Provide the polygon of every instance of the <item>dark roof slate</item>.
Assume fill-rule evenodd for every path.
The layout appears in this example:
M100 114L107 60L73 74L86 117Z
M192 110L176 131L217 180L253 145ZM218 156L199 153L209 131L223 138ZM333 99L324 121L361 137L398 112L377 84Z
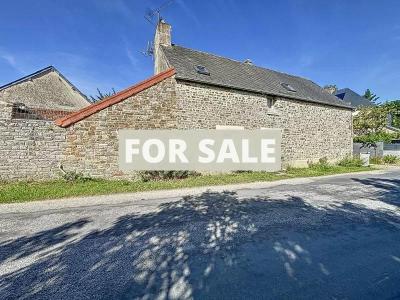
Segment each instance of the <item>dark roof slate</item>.
M307 79L267 69L246 63L233 60L203 52L197 51L179 46L175 45L171 46L161 46L170 67L174 67L177 73L175 78L190 81L197 82L265 94L285 97L352 109L350 105L342 101L335 96L330 94L313 82ZM198 65L206 67L210 75L199 74L195 68ZM296 90L296 92L289 91L282 86L282 84L288 84Z
M344 102L348 103L354 107L364 107L375 106L375 104L348 88L343 88L345 89L338 90L335 94L338 98L342 99Z

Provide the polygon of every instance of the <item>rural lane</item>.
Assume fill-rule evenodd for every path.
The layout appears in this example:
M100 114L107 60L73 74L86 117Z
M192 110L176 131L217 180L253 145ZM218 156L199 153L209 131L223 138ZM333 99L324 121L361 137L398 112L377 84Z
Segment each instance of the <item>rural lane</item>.
M400 298L400 168L383 171L309 179L286 180L278 183L259 183L204 190L200 189L106 196L18 204L0 205L0 299L249 299L391 299Z

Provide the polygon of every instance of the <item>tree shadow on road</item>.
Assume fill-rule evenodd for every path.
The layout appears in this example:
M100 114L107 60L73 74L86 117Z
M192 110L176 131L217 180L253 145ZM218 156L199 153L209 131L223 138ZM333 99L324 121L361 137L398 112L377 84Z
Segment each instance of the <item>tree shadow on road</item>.
M80 219L79 221L67 223L61 226L56 227L49 230L39 232L31 236L25 236L18 239L0 243L0 262L7 260L17 260L47 249L51 247L56 246L65 241L72 238L77 235L72 231L78 230L90 222L88 219Z
M391 205L400 206L400 179L376 178L367 178L363 179L357 178L352 178L352 180L359 183L369 187L374 187L377 191L379 195L375 198L378 200L386 203Z
M76 230L84 227L90 221L82 220L30 236L0 244L0 263L26 258L34 253L41 256L36 261L26 264L16 271L6 272L0 280L0 298L7 299L21 298L84 299L125 299L256 298L281 298L295 295L313 297L350 297L345 288L354 288L354 282L341 276L347 271L348 264L361 265L372 258L359 255L359 247L378 230L377 236L384 244L388 237L399 239L398 226L400 219L394 212L373 210L351 203L314 207L304 199L288 195L283 199L270 199L266 197L240 198L235 192L208 193L184 197L180 200L159 205L156 211L143 214L128 214L116 220L112 226L104 230L96 230L76 239L74 235ZM387 245L372 259L393 264L393 257L400 256L391 245ZM333 262L329 256L333 253L337 256ZM48 249L57 246L55 250Z

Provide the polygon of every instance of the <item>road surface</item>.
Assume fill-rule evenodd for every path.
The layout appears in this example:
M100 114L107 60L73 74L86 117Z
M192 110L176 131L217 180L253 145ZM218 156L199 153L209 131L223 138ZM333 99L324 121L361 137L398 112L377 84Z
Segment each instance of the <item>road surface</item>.
M197 194L182 192L160 192L139 198L129 194L88 199L62 200L0 206L0 299L228 299L400 299L400 170L393 169L369 174L355 174L316 179L287 180L280 184L244 185L237 189L207 191Z

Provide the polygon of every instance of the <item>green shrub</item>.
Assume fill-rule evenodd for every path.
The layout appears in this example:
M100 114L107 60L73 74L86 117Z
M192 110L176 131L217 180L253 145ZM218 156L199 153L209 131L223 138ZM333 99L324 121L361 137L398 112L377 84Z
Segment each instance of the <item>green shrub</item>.
M191 176L199 176L200 174L196 172L192 171L184 171L186 170L178 171L160 171L154 170L156 171L140 171L139 174L140 179L145 182L150 181L170 180L175 179L182 179L187 178Z
M322 158L321 157L317 163L309 162L308 164L309 168L320 169L326 169L332 166L328 163L328 159L325 157Z
M383 159L384 158L380 157L375 156L375 157L370 158L370 163L372 164L376 164L378 165L383 164Z
M80 181L82 182L91 180L93 179L88 176L83 175L83 173L81 173L73 171L66 171L62 174L62 178L66 181L72 182L76 182Z
M235 170L231 172L235 174L249 173L253 173L255 171L247 170Z
M386 164L394 164L398 162L399 160L399 158L397 156L393 155L387 155L383 156L383 162Z
M327 157L322 157L324 158L320 158L318 163L319 163L320 166L329 166L328 159Z
M338 162L338 165L344 167L359 167L363 166L363 163L361 159L359 158L357 158L349 156L344 158Z

